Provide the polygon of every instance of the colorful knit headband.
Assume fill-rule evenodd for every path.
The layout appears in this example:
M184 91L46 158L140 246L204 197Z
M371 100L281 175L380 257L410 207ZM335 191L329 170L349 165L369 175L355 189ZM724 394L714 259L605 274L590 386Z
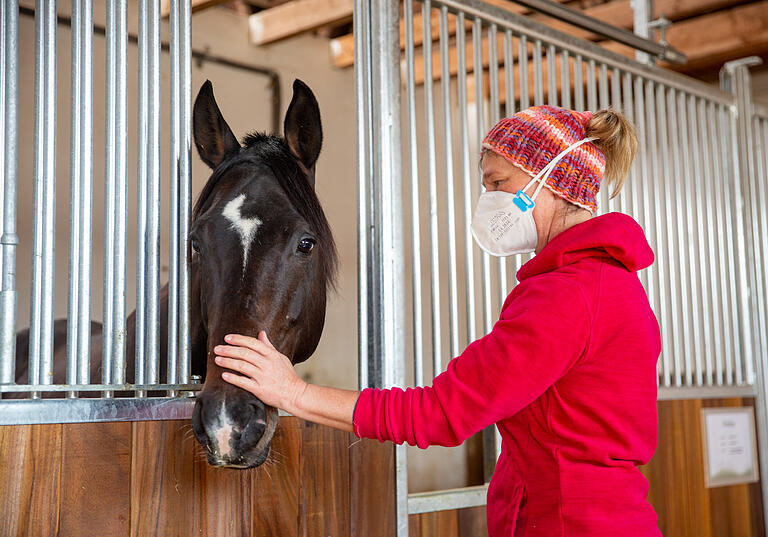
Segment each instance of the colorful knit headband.
M498 122L485 137L482 145L503 157L533 177L561 152L573 143L586 138L586 127L593 114L589 112L578 112L558 107L545 105L528 108ZM593 213L597 210L596 198L605 169L605 156L592 142L586 142L560 159L547 179L545 186L555 194Z

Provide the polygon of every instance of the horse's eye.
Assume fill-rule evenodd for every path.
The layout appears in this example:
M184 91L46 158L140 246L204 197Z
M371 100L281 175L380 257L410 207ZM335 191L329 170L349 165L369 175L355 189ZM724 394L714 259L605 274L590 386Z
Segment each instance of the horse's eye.
M316 241L312 239L308 238L304 238L299 242L297 250L302 253L307 254L311 253L316 243Z
M194 239L190 241L190 244L193 251L198 254L200 253L199 243Z

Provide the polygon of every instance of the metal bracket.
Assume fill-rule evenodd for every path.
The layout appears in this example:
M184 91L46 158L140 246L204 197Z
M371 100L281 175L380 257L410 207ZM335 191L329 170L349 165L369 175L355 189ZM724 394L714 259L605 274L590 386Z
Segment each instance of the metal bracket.
M660 14L659 18L655 20L649 21L645 26L650 30L659 30L659 44L665 47L670 46L666 40L666 29L673 23L662 14Z

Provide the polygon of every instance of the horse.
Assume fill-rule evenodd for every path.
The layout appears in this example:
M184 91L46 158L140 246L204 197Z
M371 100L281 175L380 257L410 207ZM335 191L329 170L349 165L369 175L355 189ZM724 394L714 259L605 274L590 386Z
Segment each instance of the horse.
M229 333L255 335L264 329L275 347L295 364L306 361L316 350L324 326L327 294L334 285L337 263L336 247L325 215L315 192L316 163L321 150L323 137L319 107L311 89L297 78L293 85L293 96L285 116L283 136L251 132L239 143L217 106L210 80L202 84L193 107L193 138L199 156L213 171L193 206L189 235L191 372L204 378L202 388L196 395L191 424L196 438L204 449L209 465L248 469L260 465L267 459L279 414L250 393L223 381L212 350ZM54 322L54 383L65 383L66 318ZM129 383L135 368L135 311L126 320L126 369ZM17 383L25 378L29 343L27 330L17 333ZM159 292L160 334L167 334L168 284ZM91 322L91 356L99 356L101 349L101 324ZM91 378L100 378L100 360L92 360ZM167 355L167 339L160 338L160 356ZM166 360L160 360L160 378L166 378Z

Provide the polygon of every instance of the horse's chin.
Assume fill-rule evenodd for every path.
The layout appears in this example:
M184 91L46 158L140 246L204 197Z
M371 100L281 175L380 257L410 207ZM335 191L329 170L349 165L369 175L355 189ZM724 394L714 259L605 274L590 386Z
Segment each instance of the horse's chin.
M248 469L257 467L263 464L268 458L270 452L271 446L278 420L278 410L272 407L267 407L266 418L266 428L264 433L255 446L246 452L224 458L209 451L207 453L207 461L211 466L223 468L244 469Z

